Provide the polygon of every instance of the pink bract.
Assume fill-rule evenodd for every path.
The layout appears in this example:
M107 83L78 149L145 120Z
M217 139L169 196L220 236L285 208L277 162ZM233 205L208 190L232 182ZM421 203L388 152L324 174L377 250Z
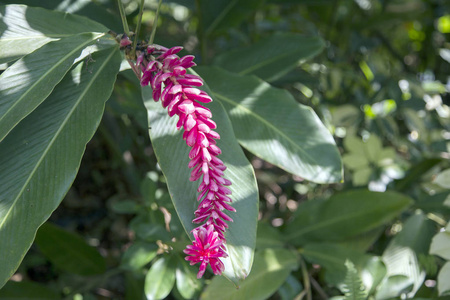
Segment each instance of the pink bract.
M188 255L186 259L192 264L200 263L200 267L197 277L202 277L209 263L215 275L219 275L225 270L220 258L227 258L225 232L229 226L225 221L232 222L232 218L223 211L236 211L231 205L230 190L226 187L231 185L231 181L224 177L225 165L217 156L221 154L221 150L215 142L221 136L214 130L217 126L213 120L211 111L202 105L213 100L207 93L197 88L203 85L203 81L198 75L187 74L187 69L197 65L193 62L194 56L188 55L181 58L176 55L183 47L175 47L168 49L158 45L150 45L135 52L137 56L135 65L130 63L139 79L142 86L151 85L153 92L152 96L155 101L161 100L162 106L167 109L170 117L178 115L177 129L184 128L183 138L191 149L189 153L190 162L187 166L192 169L190 177L191 182L200 180L198 201L200 202L192 222L202 224L191 232L196 240L183 251ZM128 41L123 41L124 46L128 46Z

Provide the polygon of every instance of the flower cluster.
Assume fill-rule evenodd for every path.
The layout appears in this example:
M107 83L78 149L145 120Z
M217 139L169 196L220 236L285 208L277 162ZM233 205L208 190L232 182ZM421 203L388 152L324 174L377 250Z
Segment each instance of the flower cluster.
M221 152L215 141L221 137L215 130L217 125L212 119L211 111L201 104L212 102L211 96L196 87L203 86L203 80L197 75L187 74L187 69L196 65L193 61L194 56L188 55L181 58L176 55L183 47L174 47L169 49L158 45L137 45L136 50L136 64L130 63L142 86L151 85L153 92L153 99L157 101L161 100L163 108L167 108L169 116L178 115L177 129L184 129L183 138L191 149L189 153L190 162L188 166L191 170L190 181L202 180L198 188L199 195L197 200L200 201L193 223L201 224L191 232L196 240L183 251L188 255L186 259L192 264L201 263L197 278L202 277L209 263L215 275L222 274L224 266L220 259L227 257L225 245L226 241L224 234L228 227L226 221L233 221L224 211L226 210L234 212L236 210L228 203L232 201L229 196L232 192L226 187L232 184L228 179L224 178L225 164L217 157ZM126 37L119 42L122 48L130 47L131 41Z

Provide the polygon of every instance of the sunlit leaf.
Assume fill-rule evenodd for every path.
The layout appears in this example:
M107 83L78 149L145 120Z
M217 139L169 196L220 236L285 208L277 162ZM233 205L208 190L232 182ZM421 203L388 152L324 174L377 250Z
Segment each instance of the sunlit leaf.
M228 72L216 67L197 67L198 72L206 81L211 89L213 98L221 102L227 111L233 126L236 137L242 146L259 157L292 173L309 180L320 183L339 182L342 178L342 163L336 145L331 135L311 108L298 104L290 94L285 91L272 87L268 84L252 76L241 76Z
M213 101L206 106L212 110L213 119L217 124L217 131L221 137L217 144L223 152L219 157L228 166L224 176L233 182L230 188L232 192L232 206L238 211L229 215L234 219L225 235L227 242L227 249L229 257L223 260L225 267L224 275L237 284L248 276L250 272L253 258L253 252L255 247L258 206L257 186L252 168L238 144L234 136L231 124L224 109L218 101ZM144 102L148 111L150 136L156 156L167 181L169 192L179 217L187 233L196 227L192 222L198 203L196 199L198 183L189 181L191 170L187 167L189 162L188 154L190 149L182 138L182 132L176 130L177 118L169 118L166 110L162 108L160 103L155 103L152 97L151 89L144 86L143 91Z
M87 32L108 32L107 28L100 24L84 17L40 8L11 4L13 5L0 6L0 63L4 63L18 58L32 51L53 40L72 35Z
M31 245L38 227L45 222L59 204L74 180L87 142L91 139L101 119L105 103L112 91L121 60L121 56L117 47L93 53L92 58L96 62L90 63L88 69L83 61L63 78L52 93L41 105L18 124L0 144L0 177L2 181L0 188L0 254L0 288L11 277Z

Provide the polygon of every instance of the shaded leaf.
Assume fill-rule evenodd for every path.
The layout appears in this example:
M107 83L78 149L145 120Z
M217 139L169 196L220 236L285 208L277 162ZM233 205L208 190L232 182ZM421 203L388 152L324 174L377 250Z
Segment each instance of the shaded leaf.
M230 215L234 220L225 234L229 257L223 260L225 267L224 275L236 284L250 273L255 245L258 208L258 197L255 177L251 166L235 139L230 121L221 105L217 100L206 105L212 110L213 119L217 124L217 131L221 137L217 144L223 152L219 157L227 167L224 175L234 184L230 186L232 193L233 207L238 211ZM189 162L188 154L190 150L182 138L182 132L176 130L176 118L169 118L167 113L160 104L153 101L150 87L143 87L143 99L148 112L151 140L157 158L166 179L171 197L179 217L187 233L196 227L192 222L198 203L196 199L198 183L189 181L191 171L187 166Z
M138 270L143 267L155 258L157 254L158 246L154 243L149 243L145 242L137 241L130 246L124 253L121 262L121 268L132 270Z
M90 63L90 73L83 62L66 75L50 96L41 105L18 124L0 144L0 177L2 181L0 188L0 255L0 288L14 272L32 243L38 227L48 218L67 192L75 177L87 142L91 139L102 117L105 102L111 93L122 57L115 47L92 54L95 63Z
M433 183L437 184L443 188L450 189L450 169L446 169L448 170L445 170L436 175L436 176L433 181Z
M314 57L323 50L325 43L319 36L307 36L291 33L274 34L248 47L227 52L216 57L214 64L232 72L238 73L240 75L255 75L264 80L270 82L277 80L295 68L302 61Z
M39 48L50 41L71 35L87 32L106 32L109 30L102 25L87 18L56 11L46 10L46 9L13 4L13 5L0 6L0 53L2 53L0 63L4 63L18 58Z
M79 57L82 50L104 34L86 33L51 42L32 53L23 57L6 70L0 76L0 97L2 100L0 103L0 141L4 138L11 129L21 120L38 106L50 93L71 67L77 57Z
M0 300L12 300L16 299L25 300L46 300L61 299L60 295L51 289L43 285L35 283L36 282L22 281L20 282L8 281L3 288L0 289Z
M342 178L342 163L334 141L331 135L311 108L298 104L290 94L284 90L277 89L254 77L233 74L216 67L198 67L199 73L207 82L212 92L213 98L219 100L224 106L227 111L233 126L236 137L242 146L259 157L292 173L309 180L320 183L339 182Z
M376 294L375 299L379 300L390 299L395 297L403 293L409 293L412 289L413 285L408 277L404 275L392 275L394 276L387 277L382 283L378 289Z
M88 245L82 237L74 233L69 232L47 222L40 227L37 233L35 242L38 246L40 250L49 261L60 269L74 274L83 275L93 275L103 273L106 269L106 261L95 248Z
M389 191L384 193L372 192L364 190L354 190L336 194L326 200L315 200L301 204L298 208L298 213L293 221L286 226L284 238L295 245L302 245L308 242L321 241L340 241L374 229L390 221L408 207L413 200L401 194Z
M447 230L443 232L440 232L433 237L432 242L430 248L430 254L438 255L439 256L448 260L450 260L450 232ZM450 227L450 225L446 227Z
M276 291L283 283L292 271L298 267L298 260L296 255L291 251L284 249L267 249L256 252L254 264L252 272L240 285L238 289L224 278L219 276L214 277L210 284L201 295L201 299L206 300L210 299L217 300L241 300L250 299L255 300L262 299L266 299Z
M217 0L213 1L205 0L201 0L199 8L201 16L203 31L206 36L213 34L213 32L225 30L238 25L247 18L250 14L254 12L256 8L261 2L258 0L249 0L245 1L231 0Z

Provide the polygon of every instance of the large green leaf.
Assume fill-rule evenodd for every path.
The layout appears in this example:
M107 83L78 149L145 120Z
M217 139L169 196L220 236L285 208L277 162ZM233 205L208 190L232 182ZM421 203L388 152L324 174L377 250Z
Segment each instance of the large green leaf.
M234 136L231 124L224 109L218 101L213 101L206 106L211 109L214 120L217 124L217 131L221 137L217 144L223 152L219 157L228 168L225 172L225 176L234 183L231 186L233 205L237 212L230 215L234 220L225 234L227 241L228 258L223 260L225 267L224 275L237 284L248 276L251 268L256 240L256 231L258 208L258 196L255 176L252 168L238 144ZM182 132L176 130L176 118L169 118L167 112L162 108L160 103L155 103L152 98L151 88L143 87L143 99L148 112L151 141L159 163L167 181L169 191L176 210L185 229L188 233L197 226L192 223L198 204L196 199L198 195L197 188L199 183L189 181L191 169L187 168L189 161L188 153L190 149L182 138Z
M336 145L331 135L311 108L297 103L287 91L271 87L269 84L253 76L240 76L216 67L198 67L198 72L206 81L212 92L212 96L223 104L228 113L234 129L235 134L240 144L246 149L265 160L284 169L289 172L312 181L320 183L339 182L342 178L342 163Z
M39 8L13 4L13 5L0 6L0 64L16 59L30 52L53 40L72 35L87 32L108 32L106 27L85 17Z
M241 75L255 75L266 81L271 82L280 78L298 66L301 61L314 57L323 50L325 43L319 36L307 36L291 33L274 34L248 47L231 51L218 56L213 63L229 71L237 73Z
M92 137L102 117L105 102L111 93L122 57L116 46L108 49L94 53L88 70L84 61L79 63L57 86L53 92L41 105L18 124L0 144L0 254L0 288L14 272L32 243L39 225L43 224L60 202L70 187L77 173L86 144Z
M296 254L291 251L284 249L268 249L256 252L254 264L252 273L248 277L239 287L239 289L222 277L216 276L202 294L201 299L206 300L243 300L250 299L254 300L263 299L268 299L284 282L291 272L298 267L298 259Z
M49 43L32 53L23 57L6 70L0 76L0 97L2 100L0 103L0 141L4 138L9 131L21 120L38 106L51 92L56 85L64 76L78 57L84 48L100 37L105 34L84 33L79 35L73 36ZM84 56L89 55L85 51Z
M286 226L285 235L286 240L296 245L302 245L308 242L322 241L326 242L331 241L340 241L369 231L389 222L409 206L413 200L401 194L393 192L386 192L382 193L363 190L355 190L336 194L326 200L315 200L299 205L298 212L293 221Z
M82 237L74 233L69 232L47 222L40 227L36 235L35 244L37 244L40 250L50 262L60 269L74 274L83 275L93 275L103 273L106 269L106 261L95 248L88 245Z
M145 295L148 300L156 300L163 299L169 294L173 287L175 282L175 257L162 257L154 263L149 270L146 276L145 281Z
M217 0L213 1L207 0L198 0L201 17L201 32L207 36L212 34L215 31L229 30L229 28L238 25L252 14L261 2L260 0L248 0L244 1L234 0Z

